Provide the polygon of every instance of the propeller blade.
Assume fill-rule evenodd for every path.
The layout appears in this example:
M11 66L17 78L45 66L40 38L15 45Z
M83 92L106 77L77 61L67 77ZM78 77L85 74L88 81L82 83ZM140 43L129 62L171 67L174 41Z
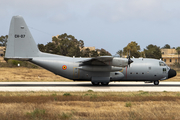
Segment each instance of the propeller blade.
M127 57L128 59L128 65L130 68L130 64L133 62L130 57L130 49L129 51L129 56Z

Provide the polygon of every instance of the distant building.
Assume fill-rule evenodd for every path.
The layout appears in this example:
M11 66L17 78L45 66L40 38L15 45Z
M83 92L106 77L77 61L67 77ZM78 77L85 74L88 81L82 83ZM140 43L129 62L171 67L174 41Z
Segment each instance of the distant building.
M5 51L5 46L0 46L0 62L5 62L4 60L4 56L3 58Z
M101 52L101 50L100 49L96 49L96 50L98 54L99 56Z
M81 50L79 51L83 51L82 52L86 50L87 49L91 50L89 51L94 51L92 50L96 51L95 47L84 47L79 49Z
M180 56L177 52L176 49L161 49L162 56L164 63L165 61L167 65L174 65L174 63L179 63L180 61Z
M96 51L95 47L82 47L84 48L80 48L80 51L84 54L87 48L88 49L91 51ZM89 57L91 57L91 54L89 54Z
M55 37L58 39L58 37L61 35L55 35L57 36L52 36L52 38Z
M0 56L4 56L5 48L4 46L0 46Z

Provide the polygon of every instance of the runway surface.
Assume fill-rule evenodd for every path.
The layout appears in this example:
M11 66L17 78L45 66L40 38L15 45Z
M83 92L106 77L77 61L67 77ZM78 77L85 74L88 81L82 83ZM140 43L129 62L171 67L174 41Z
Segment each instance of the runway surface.
M69 92L72 91L86 91L90 90L104 92L110 92L117 91L121 92L140 91L159 92L163 91L167 91L180 92L180 82L159 82L161 83L157 86L156 87L153 83L135 82L112 82L107 86L94 86L90 83L92 82L0 82L0 91L65 91Z

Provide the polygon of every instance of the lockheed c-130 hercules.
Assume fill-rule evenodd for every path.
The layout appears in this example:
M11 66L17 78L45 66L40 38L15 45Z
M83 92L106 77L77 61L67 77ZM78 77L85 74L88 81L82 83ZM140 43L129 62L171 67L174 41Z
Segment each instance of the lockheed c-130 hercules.
M99 85L101 82L101 85L107 85L113 81L139 81L154 82L154 85L158 85L160 80L165 80L170 78L176 76L176 71L167 66L163 61L155 59L139 58L124 58L109 56L102 56L90 58L79 58L63 56L40 52L24 20L22 16L13 16L11 21L8 39L6 49L5 58L11 59L24 60L28 61L44 68L54 73L54 74L62 76L75 81L90 81L94 85Z

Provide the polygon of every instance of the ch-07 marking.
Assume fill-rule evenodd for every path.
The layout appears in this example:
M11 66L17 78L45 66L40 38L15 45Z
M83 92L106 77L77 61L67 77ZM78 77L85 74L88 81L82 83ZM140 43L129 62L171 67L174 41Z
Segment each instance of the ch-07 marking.
M25 38L25 35L23 34L19 35L17 34L16 33L14 37L17 38Z

